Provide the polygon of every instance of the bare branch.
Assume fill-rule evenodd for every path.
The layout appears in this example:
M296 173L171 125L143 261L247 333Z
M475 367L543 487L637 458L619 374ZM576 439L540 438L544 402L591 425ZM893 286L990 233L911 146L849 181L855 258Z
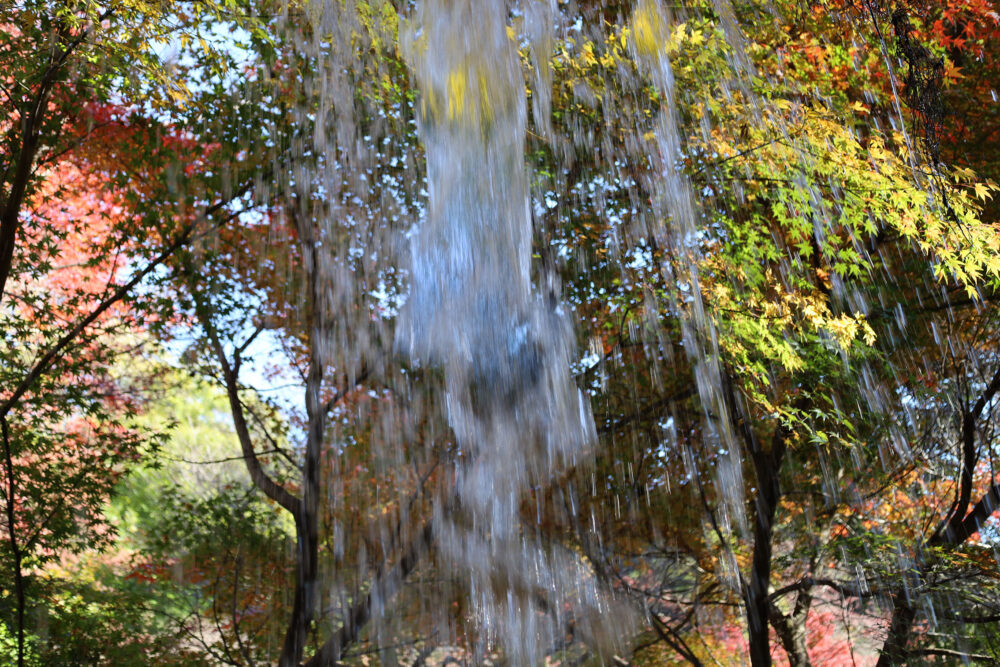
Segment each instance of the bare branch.
M907 656L921 656L919 655L948 657L961 660L996 665L996 657L987 655L966 653L961 651L931 647L911 650L907 652Z

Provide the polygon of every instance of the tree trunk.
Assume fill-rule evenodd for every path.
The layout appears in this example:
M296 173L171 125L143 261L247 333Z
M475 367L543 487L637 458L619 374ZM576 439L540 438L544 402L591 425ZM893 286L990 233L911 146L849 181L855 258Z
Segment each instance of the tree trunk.
M751 664L755 667L771 667L769 636L770 603L769 592L772 552L773 523L780 494L779 473L785 447L783 438L776 434L770 451L762 451L754 438L754 449L751 453L758 484L754 525L754 545L751 570L745 596Z
M318 356L319 341L313 339L311 343L312 350L306 390L306 406L309 422L303 471L302 503L296 517L297 547L297 576L292 613L279 663L281 667L296 667L301 661L311 624L317 607L318 591L318 559L319 471L325 421L325 413L321 398L321 389L323 366Z
M308 423L302 472L302 499L296 518L298 569L292 614L279 663L280 667L297 667L301 662L308 636L318 605L318 562L319 540L318 534L321 454L323 447L327 410L322 398L322 388L326 361L322 352L325 341L325 324L327 315L322 306L320 258L316 246L314 230L292 205L288 211L298 231L306 261L304 266L309 287L308 317L309 327L309 371L306 379L305 400Z
M894 607L890 623L888 634L876 667L888 667L892 665L904 664L907 653L906 647L910 636L912 625L915 619L916 612L912 605L906 600L905 592L901 592L893 597Z
M12 569L16 599L17 667L24 667L24 622L26 602L23 571L23 555L17 540L15 508L16 504L16 494L15 473L10 442L9 428L5 417L0 416L0 424L4 448L4 457L7 475L6 510L8 525L8 537L12 554Z
M807 608L802 608L802 613L798 613L800 605L797 600L796 607L796 613L789 615L784 615L777 607L772 604L770 618L772 626L776 629L777 634L788 659L790 667L811 667L806 638L806 633L804 624L807 616Z

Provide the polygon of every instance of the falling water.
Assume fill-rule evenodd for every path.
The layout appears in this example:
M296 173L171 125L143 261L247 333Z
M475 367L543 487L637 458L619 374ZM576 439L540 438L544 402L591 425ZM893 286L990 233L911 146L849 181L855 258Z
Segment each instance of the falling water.
M651 139L608 148L589 136L558 137L549 117L552 92L547 54L572 31L572 17L545 0L419 0L400 24L399 42L418 94L414 103L426 175L409 163L403 179L387 187L423 203L410 207L388 203L385 196L373 208L373 229L387 218L404 223L366 240L360 231L348 236L365 257L377 257L366 275L368 289L389 274L384 267L397 260L406 283L390 346L412 366L443 377L431 390L441 403L459 452L452 474L453 488L432 508L437 564L452 573L468 599L482 654L498 643L514 665L539 664L572 628L597 654L607 657L622 647L636 621L596 574L596 557L551 545L525 517L524 499L566 473L586 471L599 452L592 405L599 390L581 392L575 314L562 293L556 268L532 261L532 250L544 226L532 204L537 195L525 154L530 113L524 85L531 86L531 118L561 169L570 170L574 151L601 152L608 171L630 164L649 165L641 184L619 174L613 187L632 197L633 212L611 245L619 262L655 242L667 258L653 268L664 285L667 304L647 303L649 339L656 339L656 313L666 310L679 320L681 344L696 387L701 423L693 427L713 462L710 474L691 451L681 451L692 484L712 484L719 506L704 528L722 543L719 575L739 597L740 573L734 544L749 541L747 460L734 425L746 418L745 407L728 393L712 306L701 289L713 199L701 192L681 167L689 152L679 106L689 91L678 90L666 44L678 20L663 3L646 0L620 19L631 29L627 47L638 68L639 83L622 70L607 75L613 84L636 94L649 81L661 97L653 123L625 129ZM328 78L316 87L333 137L316 137L316 151L334 153L322 172L302 177L322 182L325 193L373 185L364 178L378 158L356 147L378 143L383 136L354 136L351 92L342 80L354 54L335 45L355 39L351 14L322 5L322 24L334 33L333 45L311 46L327 63ZM753 71L732 5L719 0L713 4L729 59L720 94L744 101L748 126L761 128L769 101L752 91ZM360 343L349 339L354 329L368 331L369 322L349 321L336 344L351 365L390 345L371 333ZM857 411L878 412L891 391L861 362ZM831 300L846 312L869 313L866 293L848 290L834 275ZM805 174L814 160L788 126L770 128L786 142ZM594 527L577 531L596 538L599 510L588 516L586 503L574 500L567 523ZM813 221L817 240L832 226L830 207L816 205ZM651 375L677 371L659 350L650 356ZM825 194L801 179L807 202L821 202ZM532 75L526 77L519 47L535 53ZM788 257L780 261L779 283L796 271ZM695 122L707 136L713 122L708 111ZM331 309L368 316L368 309L351 309L344 300ZM829 461L821 453L817 463L830 487ZM611 124L620 123L619 109L608 109ZM606 39L603 26L592 30L595 41ZM666 433L677 426L665 418L658 423ZM338 281L352 281L345 268ZM654 195L643 202L639 190Z
M467 574L469 591L486 638L494 635L518 664L536 664L566 631L565 609L573 609L575 625L604 649L600 637L623 636L607 619L610 602L593 584L586 583L582 565L568 553L541 547L519 517L523 494L546 483L558 472L583 463L596 437L589 405L569 374L575 342L551 275L542 290L533 289L530 272L532 225L524 152L526 113L523 76L515 45L507 33L507 2L425 0L418 5L404 44L421 89L420 134L426 153L429 198L426 216L411 236L410 290L398 331L398 344L415 363L439 366L444 370L448 420L461 447L468 452L468 463L457 472L456 505L441 513L438 544L444 559Z

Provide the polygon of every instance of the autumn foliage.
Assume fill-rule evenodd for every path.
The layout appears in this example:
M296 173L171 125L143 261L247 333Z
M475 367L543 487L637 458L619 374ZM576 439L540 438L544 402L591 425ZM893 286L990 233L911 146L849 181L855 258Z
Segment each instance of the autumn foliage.
M549 664L627 664L879 665L999 659L1000 576L995 556L1000 498L997 442L1000 126L1000 14L991 0L663 3L589 1L510 5L504 26L524 75L524 165L530 185L531 281L578 336L570 369L592 412L597 439L582 458L519 499L522 535L585 565L587 582L634 609L638 623L606 656L572 608L553 610L544 590L531 591L521 619L560 617L564 634L546 648ZM64 3L29 0L0 8L0 341L0 660L16 664L439 664L500 658L495 629L477 620L478 593L436 548L440 526L475 522L455 491L477 454L450 429L456 405L442 370L415 362L399 350L396 318L409 290L406 245L442 193L428 192L423 142L436 123L460 122L456 109L476 109L485 135L494 132L488 73L443 72L436 88L415 73L419 3L259 1Z

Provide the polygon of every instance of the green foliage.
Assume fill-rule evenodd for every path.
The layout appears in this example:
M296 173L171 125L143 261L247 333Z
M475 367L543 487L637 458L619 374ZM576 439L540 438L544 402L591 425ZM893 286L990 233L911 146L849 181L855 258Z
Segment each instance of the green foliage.
M0 658L7 664L16 664L18 657L18 646L16 630L12 631L5 623L0 623ZM38 638L32 634L27 638L24 663L28 667L40 667L41 663L37 655Z

